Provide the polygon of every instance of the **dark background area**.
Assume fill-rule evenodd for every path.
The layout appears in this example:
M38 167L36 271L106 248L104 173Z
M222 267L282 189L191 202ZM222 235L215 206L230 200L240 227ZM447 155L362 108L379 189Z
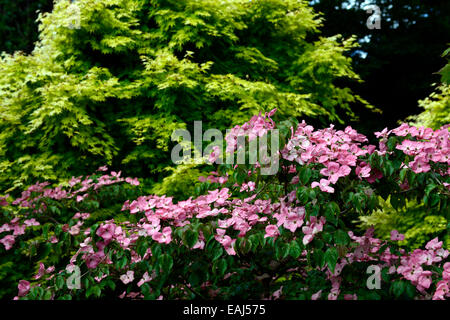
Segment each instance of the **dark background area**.
M417 114L422 111L418 106L417 101L426 97L433 91L432 84L440 81L440 75L436 74L445 64L446 60L440 56L450 45L450 0L379 0L371 1L381 9L381 29L368 29L366 23L371 14L365 11L365 1L319 0L313 2L316 10L323 13L325 19L323 34L327 36L339 33L347 37L353 34L358 37L361 47L352 53L354 68L365 82L356 86L354 90L371 103L383 111L383 115L375 115L363 110L359 111L361 121L356 127L365 132L372 132L386 126L392 127L409 115Z
M444 50L450 46L450 0L376 0L371 2L381 9L381 29L369 29L365 23L371 14L365 11L367 1L355 0L348 1L338 0L315 0L310 2L316 10L322 13L325 20L321 33L325 36L341 34L345 37L356 35L361 46L349 54L353 60L354 69L365 82L361 84L349 83L350 87L373 105L382 110L383 114L375 114L364 109L354 111L360 115L360 122L351 125L366 134L387 127L393 127L407 116L420 113L417 101L426 97L433 91L432 83L439 82L438 72L445 64L445 60L441 56ZM38 15L37 10L43 12L50 11L53 5L52 0L0 0L0 51L11 53L17 50L31 52L38 37L38 28L35 21Z

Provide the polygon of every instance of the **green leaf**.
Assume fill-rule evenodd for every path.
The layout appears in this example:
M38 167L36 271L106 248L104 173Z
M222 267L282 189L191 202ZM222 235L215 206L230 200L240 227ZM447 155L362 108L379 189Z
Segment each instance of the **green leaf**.
M255 252L255 251L258 247L260 243L259 238L256 234L255 234L248 236L248 242L250 246L252 251Z
M277 241L275 249L275 256L277 260L284 259L289 253L289 246L285 242Z
M218 247L218 248L214 250L214 253L212 261L214 262L215 261L221 257L222 256L224 251L222 247Z
M332 243L333 237L331 233L327 232L323 232L322 235L322 237L325 242L325 243L330 244Z
M50 300L52 296L52 292L49 290L45 290L44 295L43 293L43 298L41 299L46 300Z
M200 274L199 274L197 270L196 272L192 272L189 274L188 281L193 287L195 287L199 284L202 279Z
M312 170L308 168L303 168L300 172L299 176L300 180L301 181L303 185L307 185L310 180L310 179L312 175Z
M405 282L401 280L396 280L398 281L393 282L391 286L391 289L396 298L398 298L402 295L406 288L405 283Z
M121 259L117 260L115 265L118 269L122 269L127 265L128 261L127 257L125 256L124 255Z
M427 185L425 189L425 193L428 197L430 193L430 192L434 190L437 186L436 185L432 183L432 184Z
M161 246L159 243L154 243L151 248L152 257L156 258L157 260L161 254L162 251Z
M440 199L439 194L431 194L429 204L432 207L434 207L438 205L440 201Z
M62 289L64 287L65 283L64 278L61 276L57 276L56 279L55 284L57 289Z
M402 182L402 184L405 180L406 175L408 171L408 170L409 169L405 168L401 170L399 174L400 182Z
M301 255L302 250L297 241L295 240L294 240L290 242L289 249L289 255L296 259Z
M335 202L332 201L328 203L325 208L325 217L327 220L328 221L335 225L337 225L337 216L340 212L340 210L339 205Z
M192 248L198 241L198 233L192 230L188 229L187 229L184 234L183 237L183 242L190 248Z
M416 295L417 291L415 286L410 282L409 281L406 285L405 290L405 294L406 294L408 298L412 300Z
M169 273L171 270L173 266L173 259L170 255L166 254L162 254L159 258L158 260L161 268L164 273Z
M88 298L92 295L93 295L98 298L101 294L101 288L98 286L91 286L93 287L89 287L86 292L86 298Z
M302 188L298 188L296 195L297 195L297 200L299 200L301 204L306 204L308 200L309 196L308 189L305 187L300 187Z
M149 295L151 291L151 289L148 283L145 283L141 285L140 290L141 288L141 292L143 295L146 300Z
M113 290L114 291L116 287L116 285L114 281L110 280L108 280L107 282L106 280L105 286L109 286L111 290Z
M334 271L338 258L338 253L336 248L335 247L331 247L327 249L324 256L324 259L328 266L331 272L334 273Z
M339 245L346 245L350 242L350 238L346 232L340 229L338 229L334 235L335 243Z
M226 260L224 259L219 259L221 260L217 260L213 265L213 271L218 274L219 277L222 277L227 269L228 265Z
M318 267L323 268L326 262L324 258L324 252L316 249L313 253L313 259L317 266L320 266Z

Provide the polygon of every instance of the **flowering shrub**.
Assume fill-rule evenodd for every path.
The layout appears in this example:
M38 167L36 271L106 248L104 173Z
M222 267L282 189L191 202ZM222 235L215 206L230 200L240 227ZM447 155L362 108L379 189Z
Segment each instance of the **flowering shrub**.
M376 239L371 228L361 235L355 234L354 222L358 216L371 213L379 207L378 198L388 199L394 208L403 208L407 199L415 199L444 216L448 216L450 145L447 127L436 130L411 127L405 124L393 130L378 132L379 146L367 144L368 139L349 127L339 131L333 127L317 130L303 122L288 120L276 124L272 119L274 110L268 114L256 116L243 126L234 128L230 135L245 135L251 140L279 129L281 146L279 169L276 175L261 175L262 164L220 164L208 177L200 177L196 195L176 203L167 196L144 195L124 201L114 216L93 219L92 212L98 210L99 199L117 200L108 191L111 185L136 188L139 183L136 179L122 178L116 173L71 179L70 186L47 189L45 184L36 184L11 203L9 198L1 198L5 221L1 229L2 255L12 255L18 250L29 250L29 238L47 250L34 260L35 275L17 282L16 299L83 299L91 297L109 297L139 299L190 299L195 298L218 299L243 298L284 299L442 299L449 297L450 271L449 253L437 237L429 240L424 248L408 252L397 245L405 236L392 229L390 240ZM80 285L78 289L66 285L76 268L80 269ZM227 152L239 151L231 136L227 136ZM367 270L379 270L380 284L376 285ZM217 160L221 151L216 148L209 160ZM46 251L58 253L58 259L48 259ZM95 201L98 207L88 207Z

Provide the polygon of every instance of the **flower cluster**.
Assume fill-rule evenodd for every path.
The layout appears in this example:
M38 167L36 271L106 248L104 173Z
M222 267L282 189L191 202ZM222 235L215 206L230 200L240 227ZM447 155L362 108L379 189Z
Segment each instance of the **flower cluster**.
M262 178L254 167L243 165L221 172L221 167L200 179L208 189L199 195L180 201L168 196L142 195L118 204L122 209L117 215L95 221L100 213L77 207L89 203L94 195L106 187L121 182L133 187L140 184L136 178L121 178L121 172L101 173L108 169L102 166L94 176L75 177L65 186L47 189L48 183L36 183L10 204L9 197L0 198L0 205L5 207L16 206L26 213L10 219L0 227L0 242L9 253L16 243L49 221L52 210L47 200L68 203L67 219L39 235L52 250L60 250L63 244L68 246L67 260L55 265L64 265L61 271L40 263L38 273L31 278L33 283L23 280L19 281L17 298L35 296L38 287L49 292L52 299L61 294L54 287L77 266L82 266L88 278L84 283L87 295L100 291L115 281L121 286L113 293L115 297L136 299L145 298L187 297L198 292L214 297L232 292L230 288L221 289L221 285L245 284L263 292L262 297L278 299L284 296L302 294L311 299L321 298L350 300L364 298L364 289L356 291L354 278L349 284L345 272L357 273L361 266L376 265L385 268L394 281L406 281L415 291L414 298L444 299L449 296L450 265L447 261L449 253L438 238L429 241L425 248L408 252L397 245L405 236L392 229L390 240L385 241L375 238L372 227L359 237L353 230L345 212L356 213L352 205L362 206L358 197L375 198L379 190L375 180L386 179L391 185L400 184L399 170L408 170L414 174L440 173L429 178L440 182L435 191L439 204L441 194L447 193L448 176L432 163L448 164L448 134L445 130L417 129L404 125L389 132L385 130L375 135L381 139L379 151L374 145L365 145L367 138L349 127L339 131L333 127L317 130L303 122L285 138L286 143L280 152L283 160L280 175ZM242 126L235 127L227 138L229 153L236 150L236 136L248 136L250 141L276 128L272 118L273 112L256 116ZM397 157L398 167L389 174L383 174L373 161L373 157ZM392 132L398 140L394 146L386 141ZM415 164L422 160L431 166L422 165L419 173ZM377 207L364 204L365 212L369 213ZM420 183L423 191L427 182L426 177Z
M238 137L243 137L248 136L249 142L257 138L262 136L275 127L274 121L270 117L277 111L274 109L263 116L261 114L252 117L249 121L245 123L241 126L237 125L233 128L230 131L225 137L227 143L226 152L233 153L236 149L238 145Z
M397 145L396 149L400 150L405 154L413 158L414 159L404 166L410 168L413 172L418 173L427 172L431 170L430 163L445 163L450 166L450 153L449 132L447 128L442 128L438 130L434 131L432 129L423 127L417 128L404 123L397 128L390 131L387 130L387 128L380 132L376 132L375 135L382 138L380 142L380 153L386 152L386 143L389 135L393 134L399 137L411 137L403 140L401 144ZM450 168L446 171L440 173L442 174L450 174Z
M100 176L94 181L91 176L84 177L73 177L69 182L70 189L66 190L59 186L54 188L46 188L50 184L47 182L34 184L26 190L22 192L20 197L10 203L21 208L32 208L35 213L43 213L47 208L46 203L41 203L38 201L45 198L56 200L71 199L75 198L77 202L81 202L87 198L90 191L94 191L99 189L104 186L125 182L131 185L138 186L139 182L137 178L121 178L121 172L117 173L113 171L109 176L107 174ZM0 226L0 234L4 232L13 232L10 234L6 235L0 239L0 243L3 244L6 250L10 250L15 242L17 236L25 234L26 229L33 226L39 226L40 224L35 218L27 219L22 219L24 223L21 223L19 217L15 217L11 221ZM79 234L84 220L89 218L90 213L81 213L79 212L74 215L73 219L80 219L75 225L69 228L67 224L63 225L63 229L73 235ZM9 196L4 196L0 205L5 206L10 204L6 200ZM98 168L98 172L108 170L106 166ZM52 239L53 242L57 242L57 239Z
M365 156L374 152L376 146L370 145L366 146L361 144L367 142L367 138L350 127L346 127L345 130L336 130L333 125L325 129L314 131L313 127L302 121L281 152L283 158L290 161L295 161L302 165L307 164L317 164L321 166L320 174L325 177L318 182L316 181L311 184L312 188L319 187L323 192L333 193L334 189L331 185L335 184L340 179L349 175L354 167L356 174L359 178L368 178L372 175L370 166L359 158Z

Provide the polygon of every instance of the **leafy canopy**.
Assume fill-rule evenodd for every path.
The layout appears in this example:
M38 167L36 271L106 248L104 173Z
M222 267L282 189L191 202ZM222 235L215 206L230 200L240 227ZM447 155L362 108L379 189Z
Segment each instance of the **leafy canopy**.
M171 134L175 128L190 128L195 120L203 120L204 130L212 127L224 129L255 113L276 106L281 114L319 119L324 122L357 117L350 109L355 104L369 105L348 88L337 84L339 79L360 80L351 68L351 60L344 53L356 45L353 38L344 39L340 36L320 37L321 20L306 1L261 0L257 1L237 0L220 1L210 0L80 0L75 2L56 1L52 13L39 14L39 41L31 54L3 54L0 63L0 191L18 190L36 179L52 181L82 174L104 164L120 167L128 174L160 181L170 170L169 154Z

